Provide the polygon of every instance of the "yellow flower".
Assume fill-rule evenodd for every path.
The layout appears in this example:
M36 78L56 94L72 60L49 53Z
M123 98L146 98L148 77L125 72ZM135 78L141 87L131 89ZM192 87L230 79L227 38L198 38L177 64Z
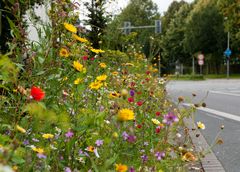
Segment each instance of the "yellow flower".
M97 54L102 53L106 52L100 49L97 49L91 48L90 50L95 53Z
M115 168L117 172L126 172L128 169L129 168L125 165L120 163L115 165L117 167Z
M65 81L68 80L68 77L66 76L61 80Z
M95 152L94 151L95 148L92 146L88 146L87 149L87 151L91 152Z
M118 73L117 71L113 71L115 72L111 72L113 73L111 74L115 76L119 74Z
M78 78L75 80L74 81L75 86L76 85L80 84L83 80L84 79Z
M86 68L84 68L82 64L77 61L75 61L73 62L73 66L77 71L81 72L86 73Z
M52 139L54 136L55 135L49 134L43 134L42 137L46 139Z
M153 118L154 119L151 119L154 124L157 125L161 124L158 120Z
M65 48L61 48L59 53L60 57L69 57L69 53L67 49Z
M74 25L64 22L64 27L69 31L75 33L77 33L77 29Z
M113 92L109 94L109 98L116 98L120 97L120 94L116 92Z
M18 170L18 168L15 164L15 166L13 166L13 170L16 171Z
M74 38L79 41L83 43L88 43L89 41L87 39L79 37L78 35L74 34L73 33L73 38Z
M124 89L121 90L121 95L123 96L127 96L128 94L128 90Z
M115 132L111 135L115 138L118 138L119 136L117 132Z
M40 154L43 154L44 152L45 151L41 148L32 147L32 150Z
M101 63L98 65L102 68L106 68L106 64L105 63Z
M105 81L107 77L107 75L101 75L96 78L98 81Z
M197 127L200 129L204 130L205 129L205 125L200 121L198 122L197 123Z
M134 112L132 110L128 109L123 109L118 112L118 116L117 116L119 121L123 121L134 120Z
M134 66L134 64L130 63L124 63L121 65L128 66Z
M195 161L198 159L190 152L185 153L182 157L182 160L185 161Z
M26 130L18 125L16 125L16 129L22 133L26 133Z
M92 89L98 90L103 84L101 82L95 81L93 82L88 86Z

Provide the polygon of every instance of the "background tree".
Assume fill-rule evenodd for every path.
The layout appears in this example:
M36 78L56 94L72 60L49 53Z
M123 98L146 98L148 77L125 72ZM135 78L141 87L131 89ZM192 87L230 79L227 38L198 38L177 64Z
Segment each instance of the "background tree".
M157 5L150 0L143 1L141 0L130 0L129 4L123 9L121 13L114 18L109 24L107 28L107 36L106 34L105 39L106 45L111 49L119 48L121 43L128 42L125 40L128 40L127 36L123 35L123 30L119 30L118 28L122 28L125 21L131 22L132 27L133 26L154 25L154 20L159 19L160 19L160 15L158 12ZM150 29L132 29L131 32L135 32L135 43L145 47L144 49L146 54L148 55L149 53L150 40L150 36L155 36L154 32L154 28Z
M240 50L239 46L240 42L240 5L239 6L240 2L239 0L223 0L225 1L218 0L218 1L217 5L220 10L221 13L224 17L224 21L225 31L230 33L230 48L232 51L231 59L239 62L240 60Z
M92 43L94 48L100 48L100 44L102 40L102 36L105 28L106 26L107 19L104 6L106 4L106 0L91 0L90 4L89 2L85 3L85 5L89 12L89 14L87 15L89 18L90 19L86 20L87 24L89 24L91 28L88 34L88 37L91 42Z
M164 29L163 35L161 38L161 46L163 51L162 53L163 61L169 70L173 64L174 66L176 61L177 61L186 65L189 65L191 61L189 53L184 50L184 36L186 29L186 18L188 17L190 10L191 12L192 7L191 5L185 2L181 1L182 2L174 2L170 5L169 10L165 13L168 14L163 17L164 24L163 27Z
M224 19L222 15L215 4L214 0L199 0L195 5L189 16L186 28L184 44L186 51L193 53L201 52L205 55L205 59L207 63L208 69L215 73L215 72L220 73L220 66L223 61L223 53L226 47L226 35L224 29L223 23Z

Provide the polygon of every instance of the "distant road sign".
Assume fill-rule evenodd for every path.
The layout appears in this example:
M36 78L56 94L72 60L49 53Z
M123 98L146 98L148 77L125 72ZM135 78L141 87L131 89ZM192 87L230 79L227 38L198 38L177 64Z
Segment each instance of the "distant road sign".
M204 64L204 61L202 60L198 60L198 63L200 66Z
M224 55L228 57L229 58L231 56L232 52L229 48L227 48L224 53Z
M198 56L198 60L203 60L204 59L204 55L203 54L199 54Z

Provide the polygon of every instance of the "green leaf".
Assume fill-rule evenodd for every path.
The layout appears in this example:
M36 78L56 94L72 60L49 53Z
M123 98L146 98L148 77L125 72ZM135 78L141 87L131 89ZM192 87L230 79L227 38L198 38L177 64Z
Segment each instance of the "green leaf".
M25 160L22 158L18 156L14 156L12 159L13 162L17 164L21 164L25 163Z
M45 59L39 56L38 55L38 60L40 64L43 64L45 60Z
M118 157L118 155L117 154L113 154L115 155L111 158L106 160L104 164L105 169L108 169L111 165L112 167L112 165L116 160Z
M17 77L19 70L15 64L5 55L1 55L0 58L0 78L6 82L11 82L15 83L17 81Z
M3 144L9 141L10 140L9 136L4 135L0 135L0 143Z
M42 75L46 72L45 71L41 71L36 74L37 76Z
M21 37L19 31L12 20L11 19L7 17L7 19L9 23L10 27L13 32L13 33L17 39L20 39Z

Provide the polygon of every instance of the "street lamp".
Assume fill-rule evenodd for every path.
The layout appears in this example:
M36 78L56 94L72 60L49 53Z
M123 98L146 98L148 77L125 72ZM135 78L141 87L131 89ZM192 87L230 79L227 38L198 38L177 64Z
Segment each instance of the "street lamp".
M229 47L230 37L230 32L228 31L227 47L227 48L224 53L227 58L227 79L229 79L229 64L230 56L232 53Z

